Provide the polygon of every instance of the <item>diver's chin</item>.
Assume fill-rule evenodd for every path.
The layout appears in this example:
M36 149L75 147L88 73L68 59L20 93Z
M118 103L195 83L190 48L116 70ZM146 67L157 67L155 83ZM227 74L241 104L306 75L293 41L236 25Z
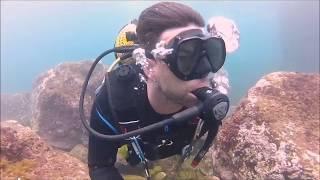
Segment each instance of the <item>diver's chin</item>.
M188 107L188 108L193 106L197 104L199 101L195 95L191 93L189 93L184 96L184 97L177 101L180 105L184 107Z

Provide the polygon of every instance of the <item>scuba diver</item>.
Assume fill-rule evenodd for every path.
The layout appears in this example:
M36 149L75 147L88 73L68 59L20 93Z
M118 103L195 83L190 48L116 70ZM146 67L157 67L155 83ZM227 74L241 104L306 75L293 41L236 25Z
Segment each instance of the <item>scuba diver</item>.
M100 180L104 179L117 180L123 179L118 170L114 167L117 157L118 148L125 144L128 144L128 164L135 165L139 163L144 164L147 178L150 178L147 161L162 159L179 153L184 159L191 152L193 139L203 136L206 132L210 138L204 148L199 153L191 165L196 166L212 144L222 120L226 116L229 106L229 101L226 96L211 88L208 79L208 74L217 72L224 64L226 53L224 41L220 38L207 35L204 30L205 24L200 14L188 6L173 2L160 2L144 10L140 15L138 21L134 21L122 28L115 43L115 47L131 45L135 47L133 51L120 51L115 53L117 60L109 69L102 84L97 90L96 98L91 109L90 127L99 133L112 136L138 131L158 123L162 123L160 128L149 130L134 136L127 136L122 140L101 138L91 133L89 137L88 158L89 176L94 180ZM163 120L172 117L177 118L190 115L183 110L199 106L195 111L209 107L207 113L198 114L184 121L175 123ZM199 102L207 98L202 94L208 94L214 100Z

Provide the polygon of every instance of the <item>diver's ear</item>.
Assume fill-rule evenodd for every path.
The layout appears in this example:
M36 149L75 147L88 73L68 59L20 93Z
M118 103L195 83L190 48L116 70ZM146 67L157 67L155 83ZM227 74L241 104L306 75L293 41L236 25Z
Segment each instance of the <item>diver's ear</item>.
M154 80L154 70L156 63L156 61L152 59L147 59L147 63L145 64L148 64L142 67L142 68L144 72L144 73L148 80L149 79Z

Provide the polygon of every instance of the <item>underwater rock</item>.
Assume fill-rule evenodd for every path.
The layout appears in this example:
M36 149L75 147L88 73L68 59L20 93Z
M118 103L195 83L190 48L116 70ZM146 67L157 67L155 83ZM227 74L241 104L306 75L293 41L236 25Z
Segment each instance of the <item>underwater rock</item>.
M142 176L134 175L124 175L123 178L125 180L145 180L146 178Z
M233 114L225 121L213 146L213 164L215 173L222 179L274 179L278 180L285 179L320 179L319 175L320 169L320 159L319 155L320 151L319 142L320 137L319 128L320 123L319 114L319 101L320 75L288 72L276 72L265 76L253 87L248 92L247 97L243 99Z
M28 127L24 127L16 121L11 120L1 122L0 126L1 128L1 140L0 159L1 179L52 179L89 179L87 168L87 165L83 163L79 160L59 150L55 150L47 145L37 134Z
M163 159L153 162L155 168L156 167L160 167L158 171L154 171L157 172L161 172L166 174L165 179L168 180L206 180L213 179L218 180L219 178L215 176L214 177L213 171L211 153L211 151L207 152L207 153L201 161L197 167L193 168L191 165L192 161L202 145L203 145L203 142L199 142L194 144L194 149L196 150L192 152L191 156L186 159L179 167L178 161L180 160L180 156L177 155ZM151 173L152 175L152 171L150 171Z
M34 85L31 98L32 106L32 116L31 127L45 140L52 146L69 151L77 144L86 144L88 136L86 131L81 122L79 114L79 101L83 83L86 76L92 63L91 61L85 61L81 62L70 62L61 64L40 75L37 79ZM95 90L101 83L106 72L104 67L102 64L98 64L90 79L85 98L84 106L85 114L88 120L90 113L91 105L95 96Z
M165 180L167 176L168 175L164 172L159 172L157 173L153 176L151 177L155 180Z
M228 53L232 53L238 49L240 45L240 32L237 27L235 22L232 20L225 17L219 16L215 17L213 17L208 20L207 30L212 36L216 36L220 37L224 40L226 47L226 52Z
M41 138L34 134L30 127L25 127L18 122L14 120L1 121L1 157L5 157L8 161L20 161L27 158L32 158L39 157L43 156L43 153L50 150L50 149Z
M82 144L79 144L77 145L73 148L72 149L69 153L71 155L74 157L75 157L85 163L88 163L88 148Z
M6 120L14 119L18 121L23 125L28 126L30 126L31 112L30 101L30 93L17 93L13 94L1 94L1 121Z

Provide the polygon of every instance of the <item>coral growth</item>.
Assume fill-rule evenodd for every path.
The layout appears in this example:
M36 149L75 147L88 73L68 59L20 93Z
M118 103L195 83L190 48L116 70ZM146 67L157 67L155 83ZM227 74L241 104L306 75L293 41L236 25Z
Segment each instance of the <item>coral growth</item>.
M29 174L36 166L37 162L34 160L28 159L24 159L20 161L15 162L4 159L6 158L1 158L0 161L1 179L7 179L8 177L12 177L26 179L32 179Z

